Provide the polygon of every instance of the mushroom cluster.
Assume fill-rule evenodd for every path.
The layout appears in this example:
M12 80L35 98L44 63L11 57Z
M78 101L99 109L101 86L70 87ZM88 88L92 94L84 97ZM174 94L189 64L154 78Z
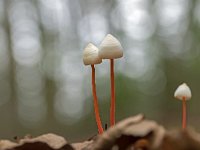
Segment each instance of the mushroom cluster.
M123 55L122 47L120 43L115 37L110 34L108 34L103 40L101 44L99 49L94 45L91 43L88 44L84 50L83 55L83 61L85 65L91 65L92 71L92 90L94 103L94 107L95 117L99 133L99 134L103 133L103 129L100 117L98 104L98 100L96 92L95 75L95 64L100 64L102 61L102 59L109 59L110 61L110 76L111 94L110 113L110 126L116 125L115 124L115 90L114 71L114 59L121 58Z
M98 129L99 134L102 134L104 131L101 120L99 111L98 100L96 92L95 75L95 66L96 64L100 64L102 61L102 59L109 59L110 61L110 84L111 92L110 113L110 126L116 125L115 124L115 91L114 70L114 59L115 59L123 57L123 52L122 47L120 43L115 37L110 34L108 34L103 40L100 45L99 49L94 45L91 43L88 44L84 50L83 55L83 61L85 65L91 65L92 71L92 88L94 107L95 117ZM176 90L174 94L174 97L180 100L182 100L182 128L185 129L186 127L187 121L186 106L186 101L190 99L192 94L190 89L187 85L187 84L183 83L183 84L179 86Z

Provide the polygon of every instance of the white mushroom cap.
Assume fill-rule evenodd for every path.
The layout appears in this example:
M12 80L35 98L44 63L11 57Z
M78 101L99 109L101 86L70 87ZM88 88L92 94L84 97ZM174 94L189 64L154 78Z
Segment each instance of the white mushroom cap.
M190 88L188 87L186 83L184 83L180 85L176 90L174 94L174 97L180 100L184 99L183 98L184 96L186 100L192 99L191 98L192 96Z
M99 54L100 58L105 59L114 59L122 57L123 55L122 47L120 43L115 37L110 34L108 34L104 39L100 45L100 47Z
M91 43L89 43L84 50L83 55L83 61L85 65L87 65L100 64L102 61L103 60L99 57L98 52L99 51L97 47Z

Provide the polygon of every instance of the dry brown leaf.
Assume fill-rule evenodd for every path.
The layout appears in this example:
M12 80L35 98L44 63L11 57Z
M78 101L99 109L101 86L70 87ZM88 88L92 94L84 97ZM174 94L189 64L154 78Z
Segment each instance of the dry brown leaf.
M0 150L9 149L16 146L18 144L16 143L12 142L8 140L0 140Z
M75 143L71 144L74 149L77 150L81 150L85 148L89 145L93 143L93 140L89 141L87 141L79 143Z
M67 140L66 142L65 138L62 137L51 133L47 133L49 134L46 134L39 136L35 138L28 138L22 139L18 142L22 145L25 143L31 143L40 142L45 143L51 147L55 149L58 149L62 147L67 144Z
M54 134L48 133L50 134L45 134L37 137L35 138L30 138L25 137L25 138L20 140L19 143L14 143L9 141L3 140L0 141L0 150L74 150L71 145L68 144L66 140L62 137Z
M193 130L174 130L176 131L167 132L163 140L162 144L159 149L160 150L200 150L200 135L196 132Z
M142 115L136 115L138 116L128 118L118 123L114 126L110 128L105 132L101 135L99 135L95 141L87 147L86 146L85 150L105 150L116 149L121 150L132 149L135 145L135 147L140 145L141 147L152 148L158 147L164 136L165 132L164 128L153 121L148 120L144 120L144 116ZM142 143L141 139L142 140L144 141ZM143 143L143 145L140 144Z

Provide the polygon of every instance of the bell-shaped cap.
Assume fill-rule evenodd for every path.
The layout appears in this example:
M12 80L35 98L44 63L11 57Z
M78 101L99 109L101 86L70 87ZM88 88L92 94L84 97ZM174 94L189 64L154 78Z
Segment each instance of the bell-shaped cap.
M85 65L89 65L100 64L102 61L103 60L99 57L98 52L99 51L97 47L91 43L89 43L86 47L83 52L83 62Z
M190 88L188 87L186 83L184 83L180 85L176 90L174 94L174 97L180 100L184 100L182 99L185 98L187 100L191 99L192 96Z
M110 34L108 34L103 40L101 44L100 43L99 57L103 59L114 59L119 58L123 56L123 52L122 47L120 43L115 37Z

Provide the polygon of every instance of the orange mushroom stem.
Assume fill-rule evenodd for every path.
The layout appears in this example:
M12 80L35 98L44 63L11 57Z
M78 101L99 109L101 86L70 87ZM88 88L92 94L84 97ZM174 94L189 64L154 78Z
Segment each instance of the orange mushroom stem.
M187 121L187 114L186 107L187 109L186 104L186 99L184 96L182 99L182 129L186 129Z
M111 86L111 97L110 112L110 124L111 126L115 125L115 89L114 74L114 59L110 59L110 72Z
M92 90L94 101L94 105L95 117L98 129L99 134L102 134L104 130L103 129L101 121L99 112L98 101L96 93L96 89L95 78L95 69L94 65L91 65L92 69Z

